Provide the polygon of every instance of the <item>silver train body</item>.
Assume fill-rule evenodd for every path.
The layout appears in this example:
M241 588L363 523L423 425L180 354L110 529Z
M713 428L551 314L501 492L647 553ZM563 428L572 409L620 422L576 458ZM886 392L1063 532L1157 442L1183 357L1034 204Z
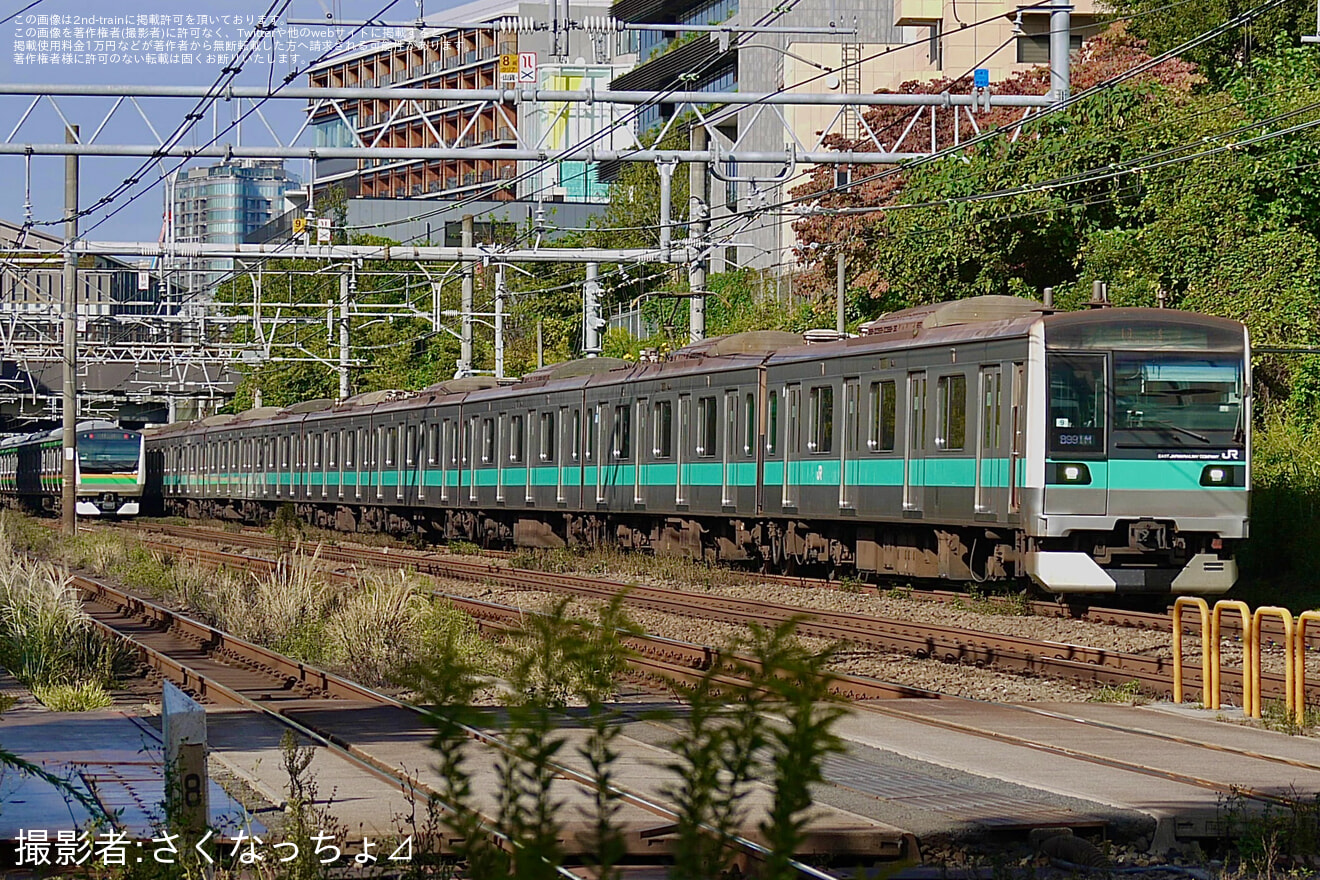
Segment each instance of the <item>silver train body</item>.
M293 504L304 518L327 527L408 532L499 546L621 545L638 550L760 565L778 571L813 565L842 573L972 581L1027 579L1053 593L1223 593L1237 578L1233 547L1248 535L1250 387L1248 340L1241 323L1178 311L1115 308L1051 314L1026 299L983 297L891 314L866 326L857 338L812 346L787 333L756 333L705 341L658 363L629 364L602 358L553 366L503 386L486 379L454 380L417 393L364 395L341 404L321 401L166 427L147 436L149 476L167 512L263 520L282 504Z

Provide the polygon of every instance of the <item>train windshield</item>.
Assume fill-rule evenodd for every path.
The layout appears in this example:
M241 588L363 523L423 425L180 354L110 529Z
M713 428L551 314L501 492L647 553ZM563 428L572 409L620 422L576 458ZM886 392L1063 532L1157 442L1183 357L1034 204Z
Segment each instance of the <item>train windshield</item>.
M1051 453L1066 455L1103 452L1105 448L1105 427L1106 403L1105 390L1106 360L1103 355L1057 353L1049 356L1050 405L1049 410L1049 444Z
M1194 446L1221 445L1227 440L1238 442L1242 430L1243 364L1240 356L1214 354L1114 352L1115 437L1120 446Z
M133 433L120 431L98 432L82 435L77 442L80 470L84 473L121 473L135 471L138 467L140 448L140 436Z

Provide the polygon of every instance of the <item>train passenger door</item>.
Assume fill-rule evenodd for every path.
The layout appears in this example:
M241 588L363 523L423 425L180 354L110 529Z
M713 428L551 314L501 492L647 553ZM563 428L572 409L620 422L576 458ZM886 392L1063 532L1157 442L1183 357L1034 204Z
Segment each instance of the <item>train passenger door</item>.
M1026 377L1025 364L1015 362L1012 366L1012 382L1010 392L1010 449L1008 463L1007 481L1009 489L1008 510L1010 514L1019 513L1021 506L1021 488L1025 458L1026 432Z
M782 507L796 509L798 505L799 491L796 469L797 461L801 453L801 388L799 384L792 384L785 387L785 398L787 406L787 425L784 449L784 459Z
M843 385L844 397L844 437L840 447L840 472L839 505L841 511L851 512L855 511L859 464L858 457L859 407L860 383L859 378L846 378Z
M979 374L979 428L977 436L974 500L975 512L979 514L994 514L1003 509L1003 502L1008 488L1007 469L1002 452L1002 379L1000 366L982 367Z
M676 506L686 507L689 502L687 465L685 464L686 452L690 442L690 423L691 397L687 394L679 395L678 404L678 432L675 453L676 470L675 501Z
M908 423L905 435L905 460L903 494L903 511L921 512L924 505L924 488L926 437L926 400L927 378L925 371L909 372L908 381Z

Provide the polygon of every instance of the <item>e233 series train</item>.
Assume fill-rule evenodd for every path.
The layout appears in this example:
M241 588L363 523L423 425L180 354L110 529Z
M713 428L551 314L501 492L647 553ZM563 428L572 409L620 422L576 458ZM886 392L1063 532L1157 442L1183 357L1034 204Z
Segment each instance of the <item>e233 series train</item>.
M144 442L141 432L122 429L110 421L97 420L78 423L76 430L76 511L79 516L127 517L139 514L146 474L141 466L144 456ZM5 503L36 512L54 512L59 510L62 498L64 448L61 430L48 431L0 439L0 497Z
M444 382L420 392L366 394L337 405L320 401L171 426L147 434L148 466L168 513L264 520L285 503L314 524L532 547L614 544L641 551L755 564L779 571L807 565L853 574L965 580L1026 579L1056 593L1222 593L1236 580L1233 545L1248 535L1250 355L1245 329L1237 322L1178 311L1116 308L1053 314L1027 299L982 297L893 313L866 326L859 337L811 346L793 334L765 332L706 340L657 363L630 364L603 358L550 366L504 386L482 377Z

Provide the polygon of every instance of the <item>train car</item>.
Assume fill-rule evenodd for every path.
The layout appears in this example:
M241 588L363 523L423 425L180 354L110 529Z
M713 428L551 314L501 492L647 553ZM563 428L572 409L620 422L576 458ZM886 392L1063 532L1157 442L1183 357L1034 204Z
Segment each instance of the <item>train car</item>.
M808 566L846 573L977 581L1027 578L1051 593L1221 593L1237 579L1232 546L1248 535L1250 352L1243 325L1180 311L1112 308L1056 314L1025 298L981 297L895 313L866 325L859 337L811 346L794 334L760 332L704 341L657 363L630 364L601 358L554 365L502 386L487 378L455 380L416 393L378 392L334 405L324 401L213 418L152 433L147 442L154 479L170 512L263 520L284 502L318 525L471 540L490 546L620 545L642 551L755 564L779 571Z
M146 477L142 464L145 450L143 434L121 428L109 421L93 420L77 424L76 493L76 511L79 516L127 517L139 514ZM0 442L0 496L7 504L36 512L58 512L62 502L63 471L62 430L9 437Z

